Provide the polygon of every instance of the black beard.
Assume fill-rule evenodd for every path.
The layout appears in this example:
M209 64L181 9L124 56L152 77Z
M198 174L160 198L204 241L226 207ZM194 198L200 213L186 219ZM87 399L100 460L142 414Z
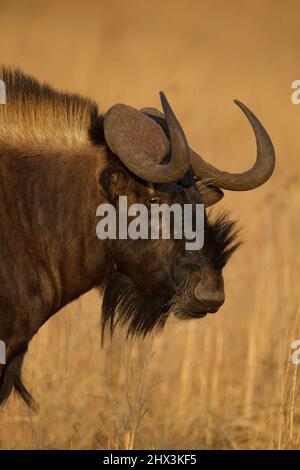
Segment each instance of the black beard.
M155 296L149 297L144 297L138 290L128 276L118 272L112 275L106 282L103 289L102 314L101 325L102 323L102 341L106 332L108 329L111 337L117 325L127 326L127 337L138 335L144 336L152 331L163 327L168 317L168 310L161 300L156 299Z

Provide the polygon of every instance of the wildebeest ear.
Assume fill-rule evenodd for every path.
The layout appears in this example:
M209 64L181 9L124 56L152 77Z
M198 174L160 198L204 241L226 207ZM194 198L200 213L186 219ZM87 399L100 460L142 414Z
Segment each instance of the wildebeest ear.
M103 194L107 197L110 202L114 202L120 195L124 194L124 191L126 188L127 177L125 171L119 168L109 167L101 171L99 176L99 180L100 188Z
M222 190L221 190L215 186L203 183L202 181L198 181L196 184L197 188L200 193L202 201L206 208L216 203L223 198L224 194Z

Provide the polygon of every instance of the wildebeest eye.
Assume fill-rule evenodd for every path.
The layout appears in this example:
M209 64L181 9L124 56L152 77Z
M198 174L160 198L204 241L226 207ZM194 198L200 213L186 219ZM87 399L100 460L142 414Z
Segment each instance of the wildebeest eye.
M200 178L198 176L194 175L193 178L195 182L198 182Z
M148 200L150 204L159 204L160 200L161 199L157 196L153 196L148 199Z

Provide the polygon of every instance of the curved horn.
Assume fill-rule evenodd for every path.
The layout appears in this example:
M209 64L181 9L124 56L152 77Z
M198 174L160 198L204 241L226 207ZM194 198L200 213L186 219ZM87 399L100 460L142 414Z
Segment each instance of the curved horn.
M190 151L186 137L183 130L174 113L164 93L161 90L160 97L162 106L165 116L169 132L169 136L171 145L171 153L172 157L169 165L176 166L177 172L176 178L173 178L172 181L179 180L187 172L189 168L191 163L190 156Z
M273 172L275 164L275 151L271 140L266 131L260 122L250 110L243 104L239 100L233 101L239 106L246 116L250 123L255 134L257 149L257 158L252 168L243 173L230 173L219 170L206 162L195 152L191 149L191 160L194 173L200 178L212 183L220 188L229 190L238 191L251 190L263 184L269 179Z
M106 140L110 148L130 171L139 177L150 182L159 183L176 181L184 175L190 166L190 151L183 131L164 94L161 91L160 96L165 115L170 135L171 153L171 161L165 164L160 163L169 151L169 142L161 127L150 118L143 113L125 105L119 104L112 107L106 114L104 120L104 131Z

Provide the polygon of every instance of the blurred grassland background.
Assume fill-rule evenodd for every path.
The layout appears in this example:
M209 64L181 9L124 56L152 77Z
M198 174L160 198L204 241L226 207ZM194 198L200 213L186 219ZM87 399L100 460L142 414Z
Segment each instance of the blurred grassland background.
M300 268L299 240L300 178L300 107L291 103L291 83L300 77L299 40L300 1L256 0L199 1L189 0L106 0L66 1L0 0L0 59L6 63L18 66L55 86L95 98L103 111L118 101L137 107L159 106L158 90L165 91L184 127L191 146L217 167L231 171L244 171L254 162L255 144L248 122L231 100L237 98L246 103L264 123L273 140L277 153L277 167L271 181L255 191L242 193L227 193L214 212L227 208L240 222L245 243L225 269L226 303L219 313L198 321L182 322L171 320L161 334L144 340L126 341L124 331L119 330L111 343L108 339L102 350L100 346L100 299L96 291L86 294L47 322L32 342L25 362L24 373L26 382L40 406L39 413L33 414L13 396L0 416L0 449L171 449L259 449L300 448L300 381L298 368L291 363L290 341L300 338L299 294Z

